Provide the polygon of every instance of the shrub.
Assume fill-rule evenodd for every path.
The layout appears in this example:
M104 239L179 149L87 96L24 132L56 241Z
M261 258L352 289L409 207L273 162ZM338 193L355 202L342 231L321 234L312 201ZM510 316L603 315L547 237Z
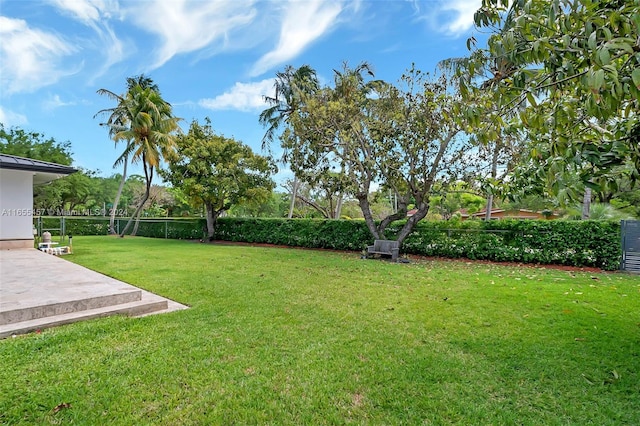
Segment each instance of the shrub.
M620 237L620 223L611 221L559 221L505 220L487 221L471 220L467 221L446 221L420 222L403 244L402 252L407 254L529 263L592 266L607 270L619 269L621 256ZM223 218L219 218L215 237L221 240L254 243L263 243L301 247L361 251L374 242L364 221L307 219ZM137 235L157 238L190 239L202 238L205 227L204 219L141 220ZM78 218L65 218L65 234L82 235L106 235L108 231L108 218ZM56 229L60 227L60 217L43 218L43 229ZM398 222L389 227L388 236L393 235L399 231L402 223Z

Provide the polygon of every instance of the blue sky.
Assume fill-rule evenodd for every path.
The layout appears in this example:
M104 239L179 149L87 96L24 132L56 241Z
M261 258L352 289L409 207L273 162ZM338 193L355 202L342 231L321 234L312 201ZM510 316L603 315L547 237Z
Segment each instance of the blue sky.
M208 116L217 132L241 140L259 153L264 130L258 122L258 115L266 106L261 96L273 94L273 76L287 65L299 66L307 64L315 68L323 81L331 82L333 69L339 69L344 61L354 66L363 61L372 65L377 78L395 82L413 62L422 71L433 71L439 60L467 55L466 40L471 34L481 39L472 26L473 15L481 0L362 0L358 1L284 0L261 1L243 0L136 0L0 0L0 120L6 127L15 126L42 133L59 141L71 141L76 166L99 171L105 177L120 170L111 168L123 147L115 146L94 116L97 111L114 106L113 101L95 94L100 87L123 94L127 77L145 73L157 83L164 98L173 105L175 114L184 119L181 126L186 130L193 119L202 120ZM275 180L288 176L284 169Z

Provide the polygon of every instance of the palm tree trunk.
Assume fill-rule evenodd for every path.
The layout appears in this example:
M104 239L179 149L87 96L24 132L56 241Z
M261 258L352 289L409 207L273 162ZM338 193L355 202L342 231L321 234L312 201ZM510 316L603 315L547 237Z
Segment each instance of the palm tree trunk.
M498 156L500 146L497 140L492 153L492 161L491 177L494 181L497 176ZM491 220L493 204L494 197L493 192L488 195L485 217L485 221Z
M124 160L124 164L122 178L110 213L109 234L112 235L116 234L115 228L114 223L115 225L115 217L119 202L122 194L126 179L128 162L128 158L125 156Z
M591 188L587 187L586 186L583 199L582 214L582 220L587 220L591 217L590 216L591 197L592 193Z
M334 219L340 219L343 202L343 195L341 192L338 196L335 210Z
M151 183L153 175L153 167L151 167L150 173L147 167L144 156L143 157L143 164L145 175L146 182L146 186L145 193L141 201L133 214L128 221L125 227L121 232L120 237L123 238L133 222L134 218L137 218L136 224L139 223L139 217L142 210L150 195L150 191ZM137 231L137 225L136 228Z
M293 187L292 192L290 206L288 217L290 220L293 216L294 209L295 205L295 201L297 196L298 185L299 185L297 177L294 177Z
M140 220L140 216L142 212L142 209L141 209L136 217L136 218L133 229L131 235L136 237L139 226Z

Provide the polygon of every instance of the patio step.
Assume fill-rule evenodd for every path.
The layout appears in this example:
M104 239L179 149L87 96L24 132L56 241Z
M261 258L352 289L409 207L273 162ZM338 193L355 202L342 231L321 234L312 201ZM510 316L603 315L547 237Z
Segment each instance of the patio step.
M75 299L58 302L53 302L32 306L27 306L10 310L6 310L0 311L0 325L11 324L71 313L90 310L133 302L140 301L142 297L142 291L138 289L123 290L118 289L117 293L115 290L108 294L90 297L83 297L77 294Z
M157 313L169 309L168 300L148 292L139 292L139 299L137 300L106 306L101 306L72 312L68 312L0 325L0 339L14 335L23 334L43 329L85 320L120 314L131 316L142 316L153 313Z

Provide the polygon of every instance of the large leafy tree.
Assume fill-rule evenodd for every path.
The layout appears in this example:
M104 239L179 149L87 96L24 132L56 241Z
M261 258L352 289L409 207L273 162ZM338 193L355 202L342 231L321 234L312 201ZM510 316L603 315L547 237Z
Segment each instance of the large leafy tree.
M465 141L458 138L462 129L454 119L453 107L458 100L445 79L432 79L414 68L402 78L400 88L371 78L372 72L366 63L350 69L346 64L343 69L335 72L333 87L326 87L304 98L304 105L290 116L291 128L285 131L283 142L286 148L293 151L291 164L294 171L311 183L330 176L334 179L338 176L343 190L357 199L370 232L374 238L385 238L385 230L393 221L406 218L408 203L415 203L417 212L408 219L396 237L401 243L409 235L416 223L425 217L429 209L429 196L436 182L444 182L456 174L456 169L462 167L461 157L466 147ZM370 199L373 188L379 184L398 196L398 209L377 222L373 218Z
M626 164L632 166L630 177L636 180L640 174L640 122L638 113L640 105L640 3L634 1L614 0L483 0L482 7L475 15L476 25L494 29L486 48L474 50L469 64L472 71L491 69L493 75L484 82L495 87L494 96L499 113L503 116L517 109L517 118L531 142L529 160L524 163L519 175L536 185L545 184L554 195L566 189L564 185L573 182L578 187L599 190L604 185L616 185L617 179L615 170ZM582 192L573 190L567 195L576 199Z
M25 131L26 130L16 127L11 127L7 130L1 122L0 125L0 152L7 154L70 166L73 162L71 150L71 144L69 141L63 142L59 142L52 138L47 138L41 133Z
M251 148L236 140L215 134L208 118L203 126L194 120L187 134L179 136L176 141L177 153L175 160L169 163L167 169L161 173L174 187L178 187L193 200L206 206L207 234L210 241L214 238L215 226L218 217L235 205L246 203L256 206L268 201L275 185L271 178L271 174L277 172L276 166L266 157L255 154Z

